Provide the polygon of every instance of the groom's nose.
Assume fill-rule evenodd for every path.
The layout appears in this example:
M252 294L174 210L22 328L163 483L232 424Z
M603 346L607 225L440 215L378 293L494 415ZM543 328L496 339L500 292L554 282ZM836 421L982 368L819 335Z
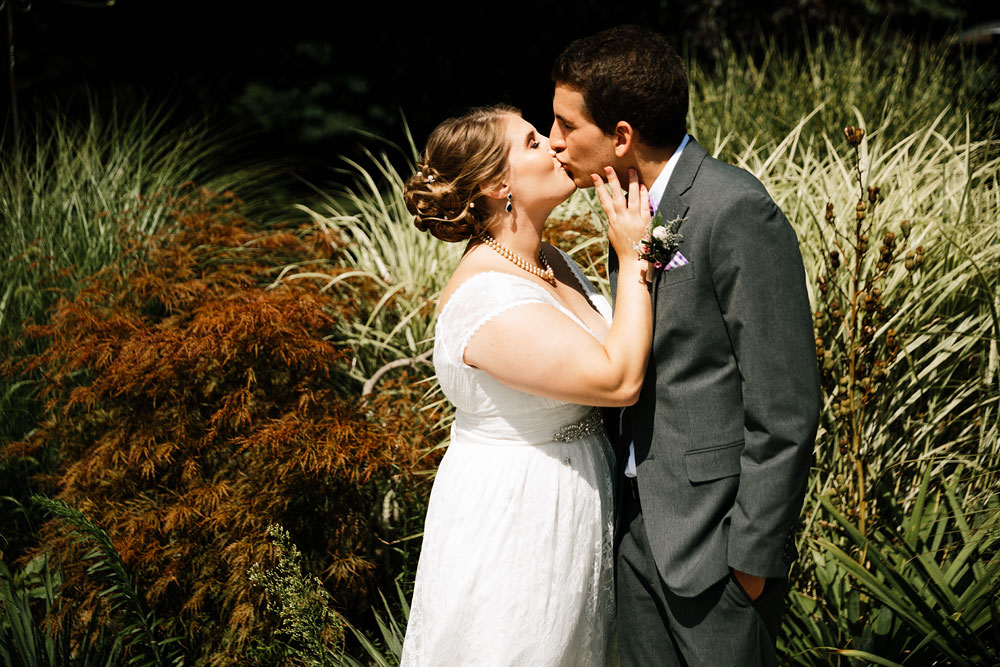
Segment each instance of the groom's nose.
M558 122L554 121L550 131L549 138L550 148L557 153L565 150L566 146L565 140L559 131Z

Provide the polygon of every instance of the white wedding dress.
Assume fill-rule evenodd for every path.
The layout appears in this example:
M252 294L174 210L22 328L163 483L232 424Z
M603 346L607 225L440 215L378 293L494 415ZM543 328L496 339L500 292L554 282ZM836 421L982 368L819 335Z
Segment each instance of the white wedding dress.
M500 666L549 667L603 666L615 660L611 643L614 612L612 538L612 455L595 408L547 399L516 390L463 363L463 350L478 328L499 314L526 304L548 304L587 327L539 286L526 279L497 271L474 275L456 289L437 318L434 363L442 389L456 409L450 445L440 464L431 494L402 659L402 667ZM568 256L562 253L596 309L610 322L611 307ZM526 330L517 335L544 336L547 332Z

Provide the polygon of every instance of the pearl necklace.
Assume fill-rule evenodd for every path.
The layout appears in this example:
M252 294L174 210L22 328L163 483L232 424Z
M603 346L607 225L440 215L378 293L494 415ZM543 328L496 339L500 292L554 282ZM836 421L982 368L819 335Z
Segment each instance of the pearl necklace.
M554 273L551 267L548 263L541 249L539 251L538 258L543 268L543 270L529 264L518 255L494 239L489 233L483 234L483 241L496 252L524 270L543 279L551 284L555 284L555 278Z

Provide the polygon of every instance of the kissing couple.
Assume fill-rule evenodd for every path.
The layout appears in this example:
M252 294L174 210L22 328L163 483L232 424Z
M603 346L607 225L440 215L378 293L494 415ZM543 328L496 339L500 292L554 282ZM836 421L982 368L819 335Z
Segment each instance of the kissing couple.
M447 242L467 242L465 253L440 297L434 349L436 376L456 411L450 441L432 488L402 659L403 666L775 666L775 646L819 415L820 389L803 265L795 232L759 181L746 171L713 159L686 130L688 83L683 62L662 36L641 27L621 26L572 42L554 62L553 123L547 137L508 106L481 108L438 125L403 193L417 227ZM546 218L577 189L595 187L608 221L611 305L567 254L541 240Z

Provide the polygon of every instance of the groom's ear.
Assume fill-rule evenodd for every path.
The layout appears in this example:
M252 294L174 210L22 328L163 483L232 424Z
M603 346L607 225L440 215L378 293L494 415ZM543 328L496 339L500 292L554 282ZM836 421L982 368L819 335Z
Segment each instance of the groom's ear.
M635 129L626 121L618 121L613 131L614 145L614 150L616 157L621 158L627 155L634 147L637 137Z

